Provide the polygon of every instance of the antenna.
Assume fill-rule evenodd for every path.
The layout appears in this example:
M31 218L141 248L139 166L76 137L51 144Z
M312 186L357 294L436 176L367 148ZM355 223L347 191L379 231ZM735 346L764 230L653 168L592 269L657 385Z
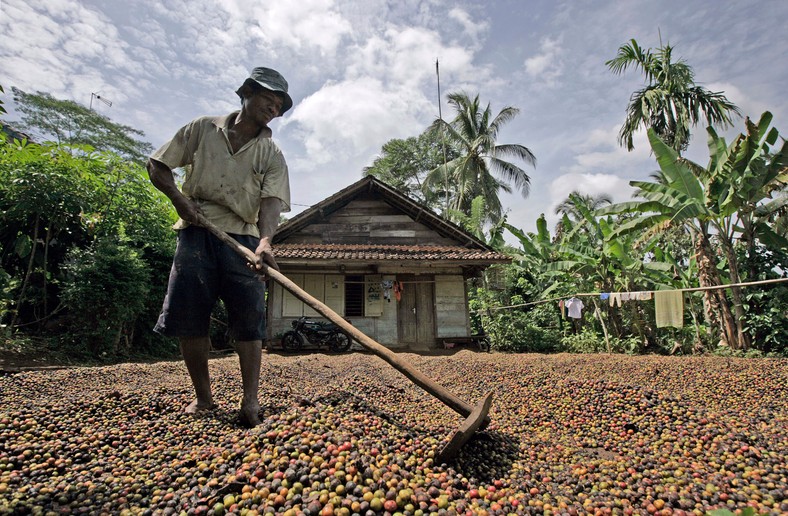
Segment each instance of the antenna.
M94 98L100 101L109 107L113 106L112 105L112 102L96 93L91 92L91 97L90 104L90 108L92 111L92 106L93 100Z
M442 148L444 165L445 185L445 190L444 195L445 199L444 216L447 216L449 204L449 186L448 172L446 164L446 153L445 138L442 115L441 100L440 78L439 65L439 61L436 57L436 71L437 79L438 101L439 115L441 131Z

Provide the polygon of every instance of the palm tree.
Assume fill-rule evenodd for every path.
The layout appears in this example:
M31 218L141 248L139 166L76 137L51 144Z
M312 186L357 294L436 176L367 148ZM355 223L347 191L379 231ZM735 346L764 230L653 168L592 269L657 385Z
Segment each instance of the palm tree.
M482 110L478 94L472 99L464 92L448 94L449 102L457 112L456 118L450 123L437 119L430 128L437 132L443 130L451 144L457 146L461 155L429 172L424 187L441 191L449 185L444 194L450 198L449 208L471 215L472 200L481 195L485 200L488 220L493 223L501 219L503 212L499 196L500 191L512 193L510 183L526 197L529 191L530 177L523 169L504 158L513 157L533 166L537 163L534 155L527 147L517 144L498 144L496 140L501 127L519 114L519 108L505 107L493 118L489 104Z
M577 205L581 205L592 212L604 206L612 204L612 198L606 194L602 194L597 196L582 194L576 190L570 193L568 197L555 208L555 214L565 214L575 221L581 220L583 216Z
M641 48L633 38L629 43L620 47L616 57L604 63L618 76L631 66L641 69L647 82L645 87L636 91L631 95L624 124L619 132L619 143L630 151L634 148L633 135L641 128L651 128L672 148L680 153L687 148L690 137L690 126L694 126L704 117L708 125L718 124L724 129L732 125L731 114L740 115L739 109L720 92L712 92L694 82L694 70L683 60L672 62L673 47L669 43L654 50Z

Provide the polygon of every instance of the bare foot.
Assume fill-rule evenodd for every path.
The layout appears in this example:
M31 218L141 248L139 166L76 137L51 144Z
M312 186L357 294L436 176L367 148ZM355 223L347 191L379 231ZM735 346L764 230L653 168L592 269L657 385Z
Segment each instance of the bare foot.
M241 425L248 428L252 428L260 424L261 422L259 418L259 404L255 402L253 403L243 404L239 411L239 418Z
M190 414L196 414L200 412L212 410L216 407L216 404L212 402L202 402L197 399L184 408L184 412Z

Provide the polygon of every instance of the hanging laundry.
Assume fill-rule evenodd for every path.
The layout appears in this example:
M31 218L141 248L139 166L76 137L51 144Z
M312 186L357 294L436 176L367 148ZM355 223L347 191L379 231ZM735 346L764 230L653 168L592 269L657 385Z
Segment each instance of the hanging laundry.
M651 300L652 298L652 293L649 291L645 291L641 292L636 293L638 294L637 299L642 301Z
M656 325L658 328L670 326L678 328L683 327L683 292L676 290L654 292Z
M600 295L600 299L604 301L609 299L610 295L609 293L601 293Z
M381 282L381 286L383 289L383 294L385 300L386 298L387 302L391 302L391 293L394 283L392 280L385 280Z
M565 303L563 299L561 300L560 300L558 304L560 313L561 314L561 318L566 318Z
M395 281L393 287L395 297L397 301L397 302L401 301L401 297L403 288L403 284L399 281Z
M624 292L620 293L620 298L621 302L629 301L633 299L633 294L629 292Z
M621 294L617 292L613 292L615 293L610 293L609 301L609 305L612 307L616 306L616 303L620 308L621 304Z
M578 319L582 318L582 312L584 305L582 301L577 298L573 297L566 301L565 305L567 309L570 318Z

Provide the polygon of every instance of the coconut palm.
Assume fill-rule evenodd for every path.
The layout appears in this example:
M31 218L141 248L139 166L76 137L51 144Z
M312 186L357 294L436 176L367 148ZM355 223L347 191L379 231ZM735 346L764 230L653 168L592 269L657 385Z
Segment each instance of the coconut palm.
M690 126L695 126L702 118L710 125L717 124L724 129L732 125L731 114L740 115L739 109L720 92L713 92L695 83L693 68L682 60L672 61L673 46L667 44L654 50L641 48L634 38L629 43L619 47L616 57L604 63L618 76L631 67L641 69L647 82L646 86L636 91L631 95L624 124L619 132L619 143L631 151L634 147L633 136L640 128L653 128L656 134L672 148L680 153L687 148L690 138Z
M473 199L479 196L484 197L487 210L487 218L491 223L500 220L503 212L499 196L500 191L512 193L512 185L526 197L529 191L530 178L527 172L517 165L504 158L513 157L535 167L536 157L527 147L517 144L498 144L496 140L503 125L510 121L519 113L519 108L505 107L493 118L489 103L483 110L477 94L472 100L465 92L448 94L449 102L457 112L456 118L450 123L439 119L432 124L431 130L438 132L443 131L450 143L459 149L460 155L429 173L424 187L439 191L449 186L445 193L449 198L449 207L470 216Z
M567 214L571 219L576 221L581 220L583 216L578 207L578 203L584 206L587 210L592 212L604 206L612 204L612 198L606 194L602 194L597 196L582 194L576 190L570 193L568 197L555 208L555 214Z

